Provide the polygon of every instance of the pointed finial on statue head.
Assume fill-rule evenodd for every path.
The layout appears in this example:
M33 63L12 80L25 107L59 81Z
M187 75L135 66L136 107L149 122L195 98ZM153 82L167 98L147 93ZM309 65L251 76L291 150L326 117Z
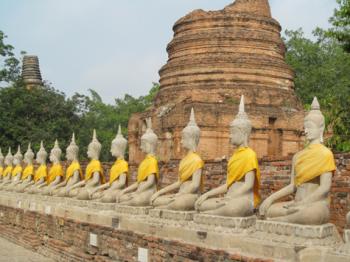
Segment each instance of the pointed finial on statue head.
M44 149L43 139L42 141L41 139L40 148L40 149Z
M244 95L242 95L240 101L239 109L239 113L245 113L245 108L244 99Z
M72 135L71 142L72 144L76 144L75 132L74 134L74 131Z
M320 105L316 96L315 96L311 105L311 110L320 110Z
M122 135L121 126L119 123L118 127L118 131L117 135Z
M190 119L187 125L188 127L191 126L198 127L197 123L196 122L194 109L193 107L191 108Z

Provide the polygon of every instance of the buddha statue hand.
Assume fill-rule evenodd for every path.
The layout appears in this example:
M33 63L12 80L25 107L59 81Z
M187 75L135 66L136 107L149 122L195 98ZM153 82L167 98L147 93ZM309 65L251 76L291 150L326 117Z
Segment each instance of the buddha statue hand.
M270 208L273 203L273 201L269 198L267 198L260 206L259 211L259 215L263 217L265 217L268 209Z
M202 204L202 203L208 199L208 195L206 192L205 194L201 195L197 200L195 203L195 210L198 210L199 208Z
M153 202L160 196L159 191L154 194L152 196L150 200L150 205L153 205Z

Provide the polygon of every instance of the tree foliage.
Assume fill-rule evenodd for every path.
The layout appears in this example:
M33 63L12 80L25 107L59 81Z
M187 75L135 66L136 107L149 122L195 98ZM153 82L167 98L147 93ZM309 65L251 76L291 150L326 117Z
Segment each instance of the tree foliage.
M0 83L3 82L12 82L17 80L19 76L20 72L20 68L19 66L20 62L15 56L13 52L14 48L14 47L4 42L6 37L7 37L1 30L0 32Z

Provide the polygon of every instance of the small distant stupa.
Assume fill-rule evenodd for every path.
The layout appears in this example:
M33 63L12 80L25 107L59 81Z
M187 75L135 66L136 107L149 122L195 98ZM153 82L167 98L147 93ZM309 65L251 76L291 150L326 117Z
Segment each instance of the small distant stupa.
M22 72L22 77L23 81L26 86L27 89L31 89L35 86L42 86L43 84L41 75L40 71L39 60L37 56L31 55L26 55L23 57Z

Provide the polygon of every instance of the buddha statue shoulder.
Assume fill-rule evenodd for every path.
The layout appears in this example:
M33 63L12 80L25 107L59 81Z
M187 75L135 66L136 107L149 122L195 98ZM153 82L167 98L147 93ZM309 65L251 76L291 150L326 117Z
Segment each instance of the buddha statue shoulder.
M47 155L48 155L44 147L43 141L41 141L40 148L36 155L36 161L39 166L38 167L35 171L34 175L34 179L28 184L30 184L25 190L25 192L32 194L40 192L40 188L46 185L47 175L48 177L47 171L47 167L46 163L47 159Z
M90 144L89 143L87 154L90 161L86 168L85 175L85 179L75 184L68 189L68 195L71 197L75 197L81 200L91 200L91 194L95 188L105 183L104 173L101 162L99 160L100 155L102 146L98 140L96 133L96 129L93 132L93 138Z
M4 161L6 166L6 167L3 172L3 178L0 185L0 189L3 190L4 188L4 186L9 185L7 184L11 183L13 167L13 156L11 150L11 148L10 147L8 153L6 156Z
M153 132L151 118L146 119L147 128L145 133L141 138L141 150L147 155L144 159L140 164L138 168L137 181L131 185L124 189L118 194L116 198L116 202L122 205L133 206L149 206L151 197L157 190L157 183L159 179L159 174L158 161L155 155L158 139L157 135Z
M49 160L50 158L51 165L49 169L46 185L42 187L41 192L44 195L52 195L57 186L64 180L64 173L63 168L60 161L61 161L61 157L62 151L59 146L58 141L56 138L54 146L51 151L50 153Z
M14 190L17 192L24 192L25 189L30 185L34 178L34 167L33 165L34 153L31 148L31 144L29 142L28 147L28 148L25 154L24 155L24 162L26 165L24 169L22 174L21 181L15 188Z
M63 197L68 196L68 189L70 188L79 182L83 180L83 175L81 167L78 158L79 148L76 143L75 138L75 134L73 133L71 141L69 145L66 149L66 158L68 162L70 162L65 174L65 179L54 187L53 191L53 195Z
M260 207L260 215L265 217L270 220L284 222L307 225L320 225L328 223L330 216L329 197L332 181L332 176L336 168L334 158L332 153L328 148L323 145L323 134L325 127L325 120L320 108L317 98L314 98L310 111L304 120L304 126L307 146L293 157L292 163L291 180L290 184L270 196L264 201ZM295 199L287 202L277 202L281 199L293 194L295 193Z
M246 217L254 214L254 210L260 202L259 188L260 184L260 172L256 153L248 146L250 134L252 129L252 125L245 111L244 100L243 95L240 102L239 111L236 117L230 125L230 138L231 142L237 149L233 154L228 163L226 183L202 195L195 204L196 210L200 212L219 216L236 217ZM222 197L218 196L225 195Z
M115 138L111 143L111 151L112 156L116 158L115 162L112 166L109 173L109 183L106 183L96 188L92 194L92 199L99 199L99 201L106 203L112 203L116 202L116 196L126 187L128 180L128 175L129 169L128 162L124 158L125 153L127 146L127 140L123 137L120 124L119 126L118 132Z
M12 176L11 183L6 186L6 190L10 191L14 190L15 186L17 186L21 181L22 174L23 170L22 163L23 159L23 155L22 155L20 146L18 146L18 150L16 154L14 155L13 162L14 167L12 171Z
M189 122L182 132L182 139L181 141L182 145L187 152L186 156L181 161L179 165L179 173L178 181L162 189L154 194L151 198L151 205L157 208L182 211L194 210L194 205L200 194L203 186L202 170L204 163L200 156L196 151L199 143L200 135L200 130L195 120L195 116L193 108L192 108ZM168 194L176 190L176 193Z

